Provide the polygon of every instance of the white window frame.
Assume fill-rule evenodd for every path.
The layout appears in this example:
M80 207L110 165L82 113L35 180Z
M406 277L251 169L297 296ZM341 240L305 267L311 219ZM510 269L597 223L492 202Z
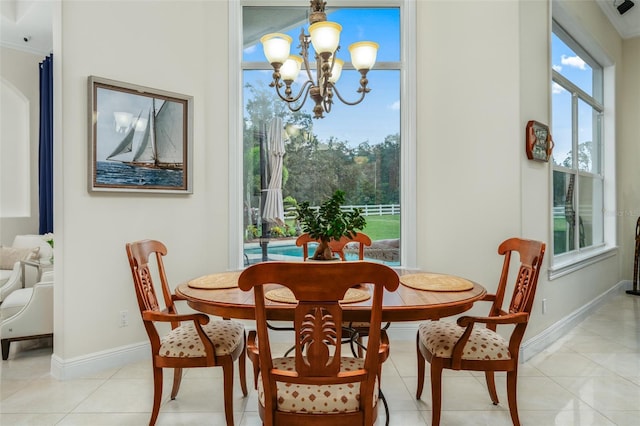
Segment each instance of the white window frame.
M549 281L558 278L610 257L617 255L616 224L617 220L616 215L615 144L615 65L588 32L556 2L554 2L553 14L554 24L553 31L557 33L563 32L570 37L580 46L581 50L585 52L602 66L602 108L602 145L601 156L603 180L603 233L604 243L552 256L551 263L548 273ZM553 204L553 190L550 194L551 217L550 224L550 242L554 237ZM551 185L553 185L553 171L557 169L553 166L549 168Z
M401 233L400 237L401 249L400 266L409 268L417 266L415 253L417 244L415 232L417 223L416 176L416 41L416 21L415 0L330 0L328 7L399 7L401 24L401 86L400 90L401 106L400 128L401 140L400 180L401 184ZM229 231L228 235L229 257L228 266L231 271L243 268L243 227L242 176L243 172L242 155L243 120L242 89L242 7L247 6L309 6L306 0L241 0L229 2L229 172Z

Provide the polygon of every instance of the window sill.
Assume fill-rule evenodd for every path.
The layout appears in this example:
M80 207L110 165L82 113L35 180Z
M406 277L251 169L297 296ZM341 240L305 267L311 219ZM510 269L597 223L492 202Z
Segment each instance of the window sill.
M604 247L587 252L572 256L568 259L560 261L549 268L548 273L548 277L549 281L556 279L574 272L583 268L611 257L617 255L619 249L615 247Z

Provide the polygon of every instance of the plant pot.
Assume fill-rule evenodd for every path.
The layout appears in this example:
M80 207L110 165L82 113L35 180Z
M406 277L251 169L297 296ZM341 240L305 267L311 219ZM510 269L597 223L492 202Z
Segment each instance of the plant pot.
M334 260L336 259L328 243L323 241L320 241L314 253L311 257L312 260Z

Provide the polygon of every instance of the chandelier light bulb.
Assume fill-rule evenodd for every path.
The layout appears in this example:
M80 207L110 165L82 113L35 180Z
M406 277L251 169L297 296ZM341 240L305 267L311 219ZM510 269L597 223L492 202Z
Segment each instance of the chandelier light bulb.
M300 56L290 55L288 59L284 62L280 70L282 80L287 81L295 81L300 71L303 60Z
M341 75L342 70L344 62L343 60L336 58L332 68L331 71L331 76L329 79L330 82L334 84L337 82Z
M351 54L351 60L353 65L356 70L370 70L376 62L377 52L379 45L378 43L367 41L353 43L348 47Z
M313 47L317 54L328 53L333 54L339 46L340 34L342 27L341 25L334 22L322 21L313 24L309 26L309 33Z
M289 58L290 52L290 47L292 42L292 38L286 34L278 33L271 33L263 36L260 40L263 45L264 54L270 64L277 63L282 64Z

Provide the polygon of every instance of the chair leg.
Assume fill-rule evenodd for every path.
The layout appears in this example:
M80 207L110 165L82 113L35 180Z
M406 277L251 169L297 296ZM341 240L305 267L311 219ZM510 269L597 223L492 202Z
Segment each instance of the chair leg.
M254 382L254 389L258 390L257 389L258 379L259 378L260 370L259 362L258 361L251 363L253 364Z
M252 352L251 351L247 351L247 356L251 362L252 367L253 371L254 385L254 389L257 389L258 378L260 373L259 362L259 358Z
M516 370L507 372L507 391L508 403L512 422L514 426L520 426L517 405L517 368Z
M441 415L441 397L442 375L442 367L435 358L431 360L430 378L431 382L432 398L432 426L439 426L440 419Z
M223 372L224 380L223 378L224 392L224 405L225 415L227 426L234 426L233 413L233 360L229 357L228 361L226 361L222 364Z
M420 399L423 390L425 375L425 366L426 362L420 350L420 338L418 333L416 340L417 367L417 382L416 399Z
M239 357L239 369L240 383L243 395L246 396L248 395L248 392L246 380L246 357L247 359L246 350L246 344Z
M173 384L171 394L171 400L175 399L179 391L180 386L182 377L182 368L174 368L174 373Z
M363 350L364 344L362 336L359 335L357 339L358 347L358 358L363 358L364 356L364 352Z
M162 397L163 377L163 369L158 367L157 368L154 364L153 369L154 391L154 397L152 410L151 417L149 422L149 426L154 426L156 422L159 412Z
M8 358L10 346L10 340L6 339L1 339L2 355L2 360L7 360Z
M499 401L496 390L495 381L495 376L493 371L485 371L485 376L488 389L490 396L491 399L494 405L498 405Z

